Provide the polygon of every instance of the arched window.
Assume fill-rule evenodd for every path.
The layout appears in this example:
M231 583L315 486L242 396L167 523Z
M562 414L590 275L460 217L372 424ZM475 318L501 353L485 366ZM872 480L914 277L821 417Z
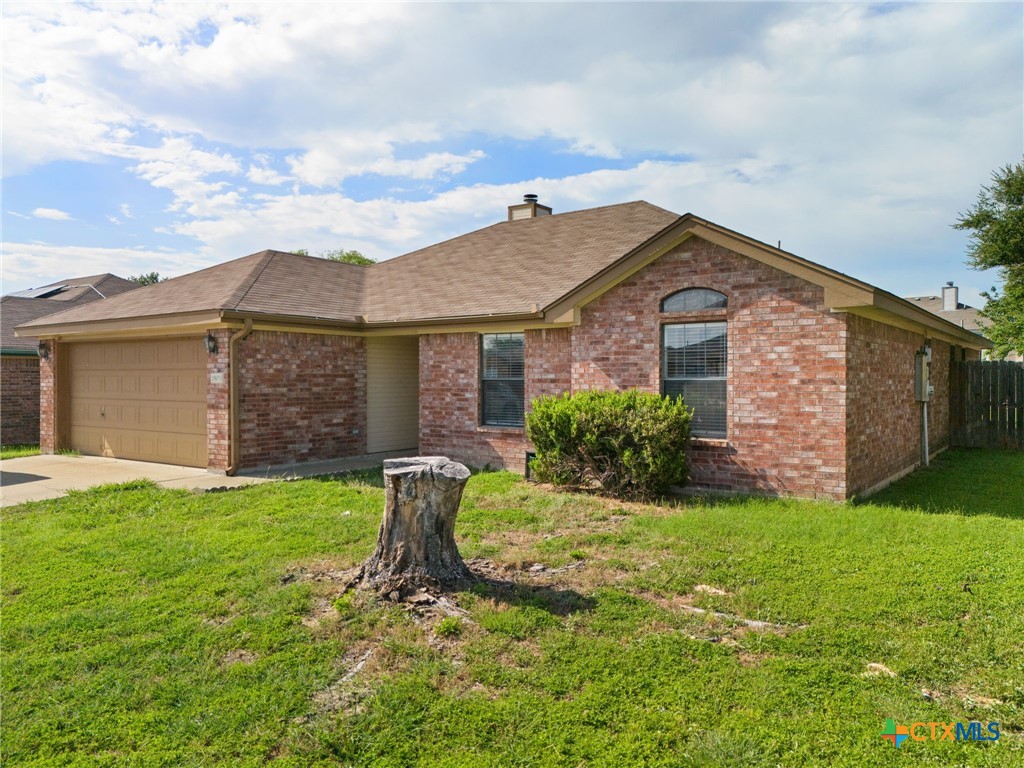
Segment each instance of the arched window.
M714 319L709 321L666 324L662 326L662 391L664 395L681 396L686 404L693 408L692 435L725 439L727 435L727 385L728 355L727 324L725 320ZM724 294L707 288L692 288L675 292L661 302L661 312L686 312L727 308L727 298Z
M663 299L661 306L661 312L685 312L699 310L727 308L727 297L722 293L706 288L689 288L677 292Z

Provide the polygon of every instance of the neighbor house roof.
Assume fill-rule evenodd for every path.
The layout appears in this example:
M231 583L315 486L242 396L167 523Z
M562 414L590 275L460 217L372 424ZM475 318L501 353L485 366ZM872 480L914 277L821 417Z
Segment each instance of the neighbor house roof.
M0 348L3 354L35 354L37 346L35 339L15 336L15 328L19 325L74 308L97 302L101 299L115 296L140 288L139 284L108 273L98 275L70 278L33 289L13 293L0 299Z
M968 330L978 333L983 333L984 326L982 323L978 309L965 304L958 302L956 310L943 310L943 300L941 296L915 296L906 298L907 300L924 309Z
M885 291L690 214L681 216L642 201L502 222L390 260L365 267L276 251L265 251L176 278L91 306L81 307L25 325L20 331L40 335L72 333L125 333L145 327L194 327L215 318L230 323L246 317L259 321L327 324L358 330L420 325L439 327L523 320L542 325L573 323L582 306L689 237L700 237L825 287L826 307L861 313L891 324L931 328L956 341L977 343L975 335Z
M303 316L355 323L361 306L364 271L358 266L333 262L319 258L268 250L148 286L141 291L121 296L100 305L78 307L48 319L46 323L75 323L215 311L229 311L242 313Z

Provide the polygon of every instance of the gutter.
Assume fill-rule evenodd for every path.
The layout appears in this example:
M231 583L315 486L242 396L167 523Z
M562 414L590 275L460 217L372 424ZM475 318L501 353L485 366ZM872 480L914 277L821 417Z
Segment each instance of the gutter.
M238 469L240 452L239 448L240 436L240 430L238 385L237 378L237 343L250 334L253 329L253 319L246 319L244 327L230 337L228 345L229 361L229 450L230 456L229 465L225 472L226 476L234 476Z

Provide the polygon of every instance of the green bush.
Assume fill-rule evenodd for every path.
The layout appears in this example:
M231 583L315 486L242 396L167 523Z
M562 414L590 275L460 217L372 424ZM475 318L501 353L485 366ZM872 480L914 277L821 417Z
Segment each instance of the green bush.
M527 434L536 449L536 457L531 464L531 471L539 481L579 488L595 488L614 496L644 499L663 493L671 486L682 486L688 481L688 467L685 452L688 443L691 413L680 398L673 398L631 390L626 392L592 391L535 399L526 421Z

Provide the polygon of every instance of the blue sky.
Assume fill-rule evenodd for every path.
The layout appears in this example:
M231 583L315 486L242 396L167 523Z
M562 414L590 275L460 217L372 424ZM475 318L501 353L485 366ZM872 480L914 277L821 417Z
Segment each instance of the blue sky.
M953 279L970 302L996 278L964 267L966 237L949 226L998 166L1020 160L1024 147L1024 10L1021 4L647 3L452 4L148 3L8 3L3 4L3 121L2 288L5 293L91 272L180 274L266 248L355 249L382 260L504 219L505 207L532 191L558 212L643 198L678 213L689 211L901 294L933 293Z

